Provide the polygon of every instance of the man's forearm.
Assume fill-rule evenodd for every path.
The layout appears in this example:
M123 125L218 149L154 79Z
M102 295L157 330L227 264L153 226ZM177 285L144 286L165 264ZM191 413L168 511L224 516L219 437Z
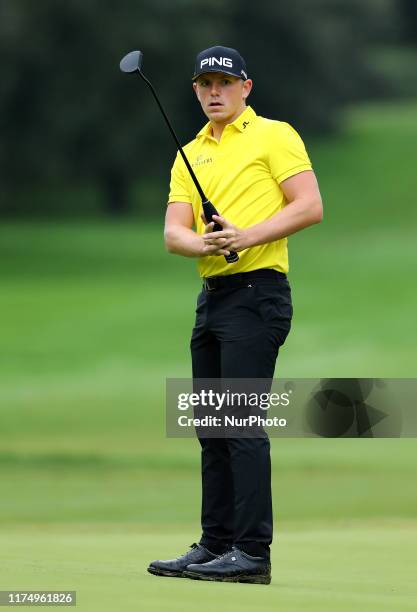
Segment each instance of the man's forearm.
M201 236L191 229L177 225L165 229L164 235L165 243L167 250L172 253L188 257L199 257L203 255L204 242Z
M321 199L316 202L307 202L304 200L294 200L269 219L244 230L244 248L247 248L275 241L281 239L297 232L309 226L321 222L323 213Z

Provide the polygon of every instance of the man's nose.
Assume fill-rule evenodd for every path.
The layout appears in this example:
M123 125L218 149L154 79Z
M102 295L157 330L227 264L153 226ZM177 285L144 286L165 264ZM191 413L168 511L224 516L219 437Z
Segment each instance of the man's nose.
M220 91L220 87L218 83L213 82L211 85L211 87L210 91L211 95L218 95Z

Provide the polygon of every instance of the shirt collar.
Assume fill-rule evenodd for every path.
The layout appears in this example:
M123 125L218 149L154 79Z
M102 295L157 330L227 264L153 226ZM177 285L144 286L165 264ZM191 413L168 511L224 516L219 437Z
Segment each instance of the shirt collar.
M256 113L251 106L247 106L243 112L239 115L235 121L228 125L234 126L238 131L243 132L250 123L257 117ZM197 133L196 138L205 137L212 137L211 128L211 123L209 122L204 125L204 127Z

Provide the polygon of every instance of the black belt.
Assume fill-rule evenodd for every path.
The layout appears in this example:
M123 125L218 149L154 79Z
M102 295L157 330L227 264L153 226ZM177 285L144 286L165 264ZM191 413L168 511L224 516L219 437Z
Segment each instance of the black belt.
M239 287L247 285L252 281L266 280L270 282L278 281L279 279L286 278L286 274L275 270L267 269L260 269L253 271L228 275L220 276L205 277L203 280L203 288L208 291L212 291L217 289L226 288Z

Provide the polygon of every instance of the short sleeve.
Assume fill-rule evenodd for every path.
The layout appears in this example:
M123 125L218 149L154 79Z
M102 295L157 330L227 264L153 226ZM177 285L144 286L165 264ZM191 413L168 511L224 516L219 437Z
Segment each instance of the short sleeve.
M169 191L168 203L177 201L182 202L192 203L192 201L188 186L184 174L184 163L178 152L171 170L170 193Z
M288 123L282 122L274 122L274 129L269 139L270 163L270 167L273 178L280 183L292 176L306 170L311 170L312 166L304 144L300 136Z

